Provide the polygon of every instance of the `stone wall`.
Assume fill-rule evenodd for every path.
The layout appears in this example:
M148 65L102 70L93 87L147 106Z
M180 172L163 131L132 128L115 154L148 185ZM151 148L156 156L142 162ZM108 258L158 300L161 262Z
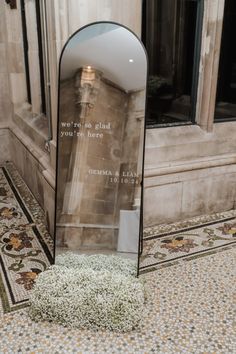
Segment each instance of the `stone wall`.
M70 80L62 84L63 88L60 103L60 119L59 123L72 121L76 123L81 124L81 128L77 129L78 133L84 135L81 137L62 137L59 141L59 163L58 176L59 174L58 188L61 194L59 198L60 202L59 208L64 216L62 221L87 224L116 225L115 216L115 204L117 196L118 186L114 189L114 185L110 185L109 176L96 174L96 171L120 171L121 143L123 136L126 101L126 96L124 92L111 86L99 78L97 78L96 98L93 97L93 104L88 102L76 105L77 96L74 82ZM94 126L101 123L109 128L96 130ZM64 132L68 132L72 129L64 129ZM99 137L91 137L97 133ZM92 105L91 108L82 105ZM89 93L85 95L88 100ZM81 86L77 89L84 89ZM90 127L86 129L86 124ZM63 131L62 127L59 131Z
M11 118L12 109L11 105L10 94L9 96L10 90L8 70L8 65L11 63L8 63L8 59L7 52L10 48L10 44L8 47L8 40L6 30L6 26L4 6L4 2L0 2L0 126L2 126L4 122L8 122Z
M144 129L144 117L143 102L145 98L144 91L128 93L102 77L102 73L90 69L87 74L86 69L80 69L74 78L65 80L61 84L59 130L60 134L58 146L59 150L57 212L57 220L59 229L58 246L63 247L69 246L77 248L88 247L88 237L92 239L95 246L102 248L115 248L119 224L120 210L132 210L134 206L134 198L140 198L140 185L135 184L136 177L133 179L134 183L123 183L127 175L130 181L130 173L141 178L142 164L138 159L142 159L142 148ZM71 123L80 127L71 129ZM75 131L78 135L70 136ZM124 178L116 178L116 174Z
M236 208L236 122L216 123L211 133L203 131L199 126L190 126L148 130L146 143L145 166L144 221L146 225L158 224L168 222L173 222L194 216L219 212Z
M194 215L230 209L235 206L235 144L236 128L234 122L213 124L217 76L224 5L224 0L205 0L203 24L196 120L198 125L148 130L146 135L144 213L146 226L167 221L174 221ZM52 140L48 143L48 134L42 117L33 112L38 110L39 95L36 91L34 95L34 109L27 104L20 10L20 1L17 0L17 10L11 10L4 0L0 2L0 134L1 161L12 159L37 198L48 213L50 229L53 229L53 217L57 119L57 91L58 63L61 49L71 34L80 27L93 21L110 20L122 23L139 35L141 31L141 0L72 0L51 0L46 2L48 35L48 61L51 101ZM31 20L31 63L35 66L36 44L33 38L35 31L35 23ZM30 13L33 0L28 0L27 12ZM31 69L35 80L39 79L35 72ZM50 151L45 150L45 143L50 146Z
M203 27L202 31L198 89L196 113L196 125L158 129L151 129L147 131L146 139L145 166L144 220L145 225L149 225L186 219L192 216L223 211L235 208L236 204L236 122L214 123L215 102L222 28L224 9L224 0L206 0L204 6Z
M41 114L41 94L39 89L40 83L38 59L37 28L35 18L34 0L25 0L26 19L28 30L32 104L27 103L27 96L22 33L21 10L20 0L17 0L17 9L11 10L4 0L0 2L0 103L0 134L1 162L8 160L13 160L28 185L46 212L50 230L53 232L54 216L54 198L56 155L57 108L57 92L58 66L61 49L69 37L74 31L91 22L105 20L110 20L125 24L137 33L141 33L141 0L110 0L97 0L95 5L94 0L52 0L42 3L47 27L47 39L48 53L46 66L48 70L48 87L50 87L50 110L47 117ZM52 137L50 137L48 126L51 119Z

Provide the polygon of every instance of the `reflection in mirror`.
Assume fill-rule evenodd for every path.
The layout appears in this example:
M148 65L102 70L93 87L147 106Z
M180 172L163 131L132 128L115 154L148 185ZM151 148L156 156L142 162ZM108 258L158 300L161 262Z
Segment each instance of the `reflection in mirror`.
M57 186L56 191L56 256L68 250L76 253L97 254L117 254L136 260L138 265L139 237L141 232L140 221L140 209L142 196L141 185L143 169L146 81L147 68L145 52L141 43L134 34L122 26L112 23L95 23L84 28L73 35L64 48L60 63L58 124Z

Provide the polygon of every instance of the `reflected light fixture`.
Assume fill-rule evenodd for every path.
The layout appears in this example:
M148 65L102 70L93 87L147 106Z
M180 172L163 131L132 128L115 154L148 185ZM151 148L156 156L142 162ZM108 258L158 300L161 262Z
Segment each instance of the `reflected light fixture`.
M129 62L132 63L135 61L133 59L129 59Z
M87 68L89 70L91 70L92 67L88 65Z

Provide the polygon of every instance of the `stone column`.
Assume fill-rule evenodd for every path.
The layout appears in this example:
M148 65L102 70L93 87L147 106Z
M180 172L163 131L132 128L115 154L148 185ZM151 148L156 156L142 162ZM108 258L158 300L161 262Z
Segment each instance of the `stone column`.
M69 175L70 183L68 184L69 192L65 194L70 197L64 203L63 210L69 214L76 215L76 222L79 222L79 213L84 181L86 177L86 161L88 142L87 131L91 123L89 120L90 112L94 107L100 87L100 81L102 74L98 71L88 66L79 70L75 76L75 91L77 98L76 102L78 114L78 120L73 123L79 124L79 129L76 129L79 134L79 137L74 137L69 170Z
M200 60L199 77L198 91L196 113L196 121L201 128L209 132L213 129L215 106L216 93L217 87L220 52L222 30L224 11L224 0L206 0L204 3L204 13L202 35L201 56Z

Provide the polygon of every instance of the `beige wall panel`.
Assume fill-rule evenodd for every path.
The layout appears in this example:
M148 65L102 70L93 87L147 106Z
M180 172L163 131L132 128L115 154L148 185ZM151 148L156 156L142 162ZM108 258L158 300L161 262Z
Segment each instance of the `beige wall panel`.
M8 69L7 46L7 35L5 13L5 5L3 1L1 1L0 6L0 123L6 123L6 124L10 121L12 110L11 104L9 96L9 86ZM3 146L6 142L2 140ZM4 145L3 148L4 150Z
M5 42L6 40L6 29L5 18L5 14L4 5L5 5L3 1L0 1L0 42Z
M25 77L24 73L11 73L9 74L10 86L10 90L11 100L13 104L19 104L25 102L27 98L27 94L25 84ZM9 91L8 94L9 96Z
M9 123L9 122L11 118L11 104L9 96L9 88L8 75L5 73L0 73L0 123L4 122Z
M8 67L8 71L11 73L23 73L24 71L24 56L22 43L19 43L11 42L7 44L7 53Z
M0 147L1 151L0 156L0 164L5 163L3 162L7 161L11 160L10 147L9 133L9 129L0 129Z
M9 42L18 43L22 42L22 26L20 8L20 0L17 0L17 10L11 10L9 5L6 5L5 1L0 1L4 3L5 18L6 28L5 27L6 35L6 40Z
M174 184L158 186L145 189L144 198L144 227L161 223L170 222L174 220L178 220L181 216L182 187L182 183L176 183Z
M235 188L236 174L221 174L223 175L202 179L197 179L192 181L188 181L183 183L182 210L182 219L197 215L210 214L217 212L233 209L235 204L235 198L236 192Z
M147 226L187 219L191 217L234 209L236 205L236 162L225 166L199 169L191 171L163 175L150 178L146 178L145 182L144 201L144 225ZM181 192L176 193L176 188L181 184ZM165 213L163 213L163 204L164 208Z
M0 73L6 73L8 72L7 61L6 51L6 47L5 43L1 43L0 41Z

